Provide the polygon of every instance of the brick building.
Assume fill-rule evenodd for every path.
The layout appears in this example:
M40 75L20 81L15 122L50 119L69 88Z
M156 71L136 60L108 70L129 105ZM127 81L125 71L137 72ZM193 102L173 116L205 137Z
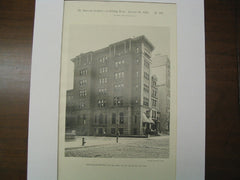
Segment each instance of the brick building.
M70 60L74 63L74 81L73 89L67 91L66 118L66 130L76 130L77 135L114 135L118 132L122 135L141 135L145 134L147 128L156 127L158 105L157 88L156 84L157 78L151 75L151 53L154 47L148 39L144 36L138 36L140 37L126 39L115 43L96 51L91 51L80 55Z

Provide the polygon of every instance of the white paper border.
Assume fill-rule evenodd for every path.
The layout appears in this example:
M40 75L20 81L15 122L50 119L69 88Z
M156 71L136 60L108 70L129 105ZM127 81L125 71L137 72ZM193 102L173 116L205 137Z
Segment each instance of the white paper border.
M36 0L32 59L31 82L30 100L29 121L28 156L28 165L27 180L53 180L57 179L58 128L58 108L59 88L61 49L62 28L63 6L63 0ZM204 4L203 0L152 0L146 2L156 2L177 3L178 51L178 97L177 158L177 180L204 180L205 152L205 61L204 38ZM141 0L132 0L139 2Z

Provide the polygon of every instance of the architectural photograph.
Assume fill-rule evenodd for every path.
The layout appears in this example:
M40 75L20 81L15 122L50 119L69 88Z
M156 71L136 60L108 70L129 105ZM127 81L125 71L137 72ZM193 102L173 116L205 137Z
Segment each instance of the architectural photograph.
M148 33L121 39L106 45L97 49L88 49L90 51L80 52L74 57L68 60L72 65L71 78L67 79L72 83L71 87L66 91L65 142L66 142L65 153L65 157L105 157L128 158L168 158L169 154L170 112L170 60L168 54L161 54L161 46L157 43L152 42L148 37ZM165 37L163 45L168 53L169 37ZM168 29L163 29L163 36L168 35ZM152 30L146 29L146 33ZM161 41L161 35L157 40Z

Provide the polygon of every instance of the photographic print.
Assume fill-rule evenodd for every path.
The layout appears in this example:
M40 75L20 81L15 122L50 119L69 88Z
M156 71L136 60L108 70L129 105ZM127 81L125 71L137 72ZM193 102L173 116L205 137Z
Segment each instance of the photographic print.
M122 26L71 26L71 41L72 45L70 47L77 55L68 61L73 65L69 70L71 75L69 79L72 88L66 91L65 145L65 156L72 157L91 157L142 158L168 158L169 154L169 134L170 112L170 62L168 54L169 50L169 28ZM89 47L89 51L84 52L85 47ZM81 44L84 40L85 44Z
M59 180L67 175L77 171L78 167L70 168L74 163L79 164L79 169L98 166L111 168L116 167L123 168L128 166L138 168L148 168L157 164L165 166L162 171L168 167L173 168L167 171L174 172L169 177L174 176L175 170L176 132L176 37L175 4L115 2L89 2L65 1L63 33L60 98L59 131L59 171L67 167L66 173L59 172Z

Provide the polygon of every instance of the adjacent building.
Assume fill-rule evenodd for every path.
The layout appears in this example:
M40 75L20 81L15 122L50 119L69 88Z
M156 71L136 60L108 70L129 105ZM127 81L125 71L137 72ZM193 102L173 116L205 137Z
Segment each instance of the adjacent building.
M154 47L150 41L144 36L131 38L111 44L107 47L94 51L87 52L76 57L70 60L74 63L74 78L73 89L67 91L66 116L66 131L71 130L75 130L78 135L116 135L117 132L121 135L142 135L146 134L147 130L156 129L160 128L159 107L157 81L157 77L151 75L151 55Z
M153 65L159 68L161 72L161 80L157 86L158 91L158 95L157 95L159 102L158 100L158 104L160 116L160 120L159 118L160 124L159 129L161 133L165 133L167 134L169 133L170 117L170 63L169 58L165 55L158 55L154 57L154 60L157 60L155 64Z

